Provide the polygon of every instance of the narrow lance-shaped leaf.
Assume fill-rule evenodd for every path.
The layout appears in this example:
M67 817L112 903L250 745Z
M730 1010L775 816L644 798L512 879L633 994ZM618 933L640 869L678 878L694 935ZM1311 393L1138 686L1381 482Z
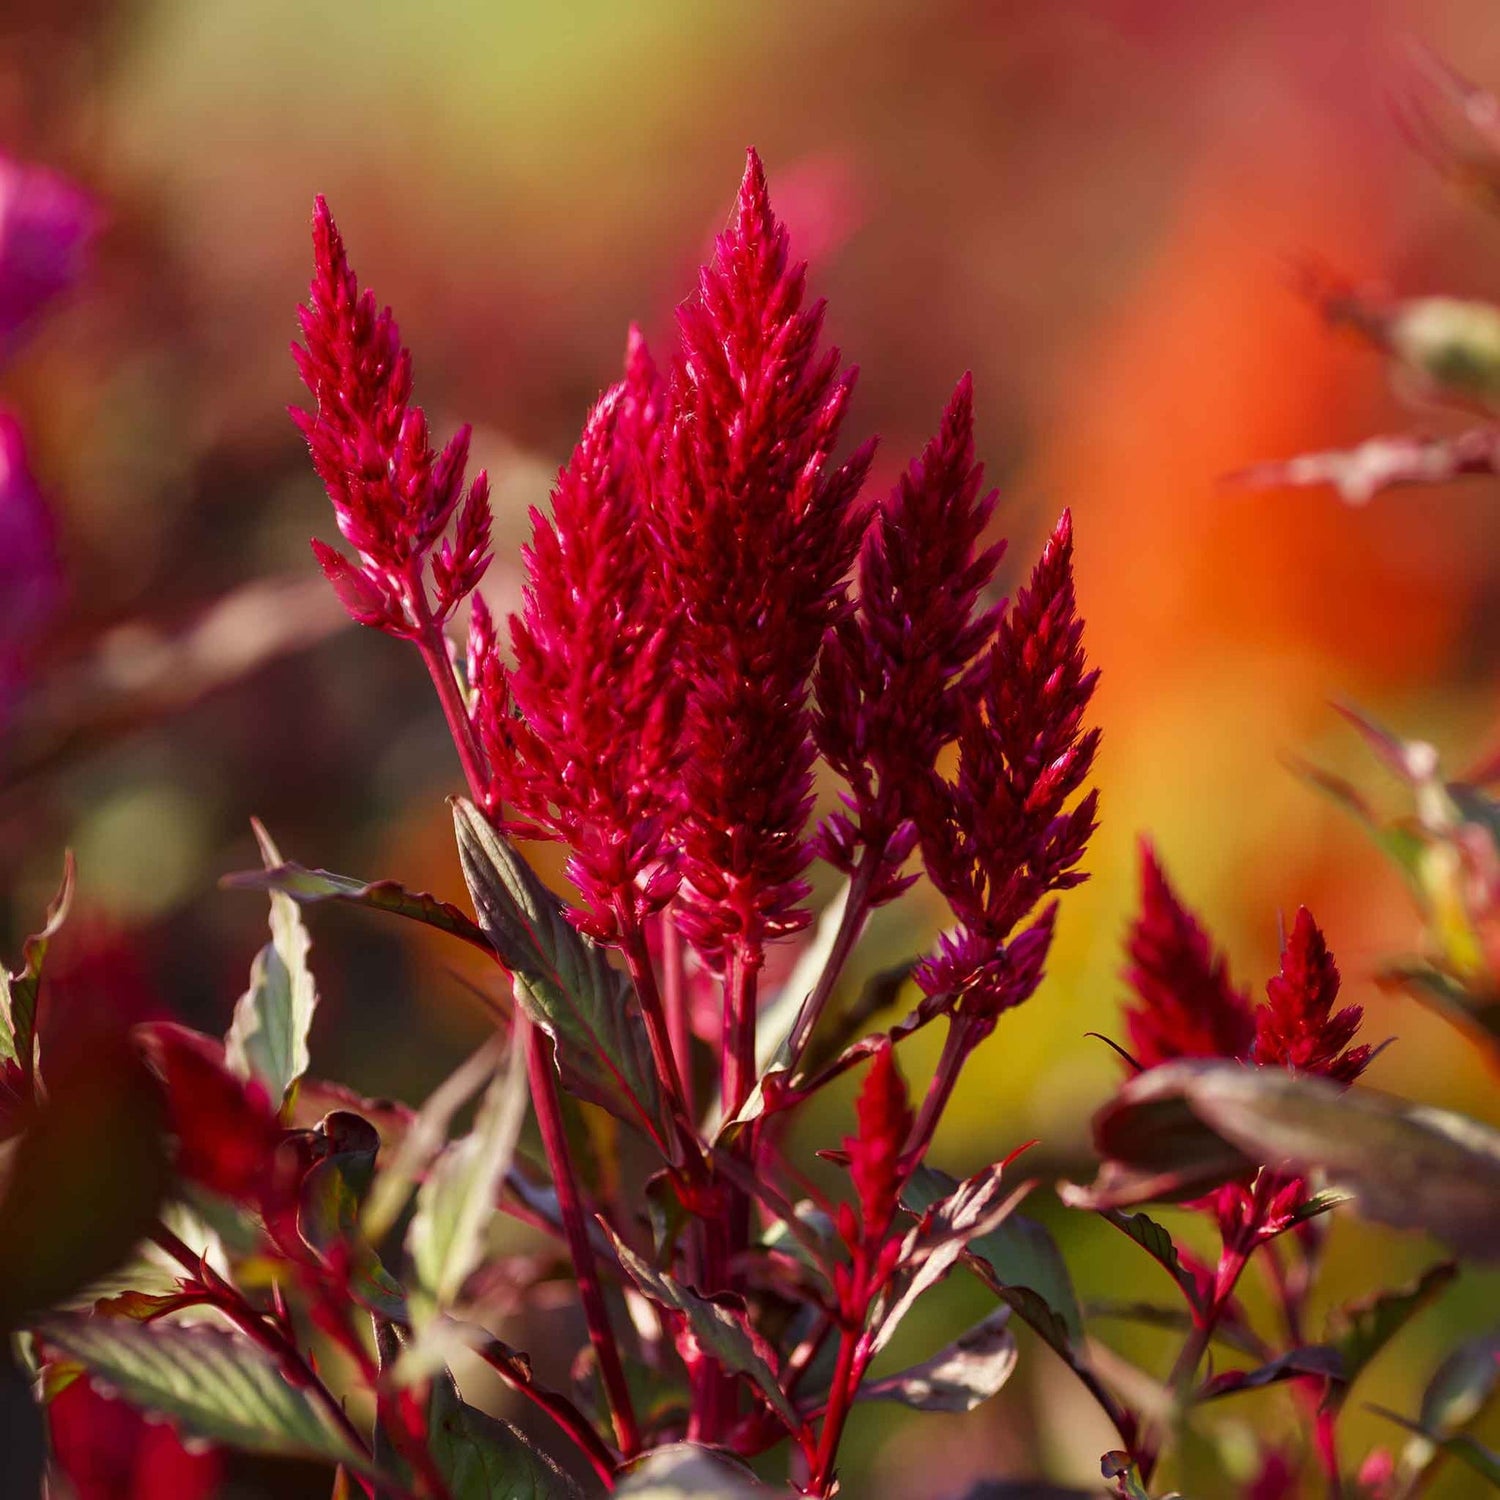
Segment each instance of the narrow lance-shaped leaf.
M135 1406L168 1418L187 1434L248 1451L342 1462L368 1471L370 1462L315 1406L306 1391L290 1384L269 1354L247 1340L206 1325L164 1326L101 1318L55 1318L38 1329L47 1344L85 1367L91 1375Z
M1488 1481L1493 1487L1500 1488L1500 1455L1466 1433L1447 1437L1435 1436L1425 1431L1420 1424L1380 1406L1371 1405L1370 1409L1405 1428L1457 1460Z
M446 1147L429 1170L417 1196L417 1206L408 1235L408 1246L420 1281L440 1309L454 1303L468 1277L484 1257L484 1229L494 1215L499 1192L511 1164L529 1100L522 1049L514 1045L508 1070L495 1076L480 1105L472 1132Z
M922 1411L969 1412L1001 1389L1015 1369L1018 1356L1014 1336L1007 1326L1012 1310L1004 1306L959 1337L955 1342L920 1364L875 1381L867 1381L857 1390L857 1400L890 1400Z
M58 891L47 908L42 928L24 941L21 968L11 973L0 967L0 1065L10 1062L18 1066L29 1090L34 1068L36 1006L43 964L50 943L67 918L76 884L76 867L72 851L65 853L63 876Z
M801 1430L802 1423L775 1375L773 1351L753 1328L744 1309L702 1296L637 1257L605 1223L604 1227L622 1267L643 1293L660 1306L685 1317L699 1345L727 1371L748 1377L793 1433Z
M220 883L227 888L278 892L303 906L337 901L366 909L402 916L456 937L487 952L493 952L491 944L474 922L456 906L425 892L412 892L392 879L370 882L320 869L308 869L294 862L285 862L260 871L241 872L225 876Z
M582 1500L582 1492L554 1463L530 1443L518 1429L463 1402L450 1376L443 1374L435 1383L431 1400L430 1437L432 1455L447 1486L451 1500Z
M1457 1276L1457 1267L1450 1261L1429 1267L1413 1285L1380 1294L1335 1312L1330 1319L1328 1342L1341 1354L1346 1382L1352 1384L1367 1365L1417 1314L1440 1294Z
M505 1040L497 1034L467 1059L434 1092L404 1127L388 1159L380 1168L362 1208L361 1225L371 1242L378 1242L400 1216L417 1181L446 1144L449 1124L459 1109L493 1077L505 1054Z
M1352 1194L1362 1214L1397 1227L1426 1229L1460 1253L1482 1261L1500 1257L1500 1132L1466 1117L1276 1068L1250 1068L1237 1063L1195 1060L1167 1064L1131 1079L1094 1120L1095 1141L1106 1160L1093 1187L1060 1189L1073 1206L1104 1208L1199 1195L1262 1164L1323 1173L1331 1188Z
M1065 1328L1068 1339L1078 1341L1083 1337L1083 1317L1067 1266L1053 1238L1040 1222L1015 1212L992 1231L969 1242L966 1257L976 1257L989 1268L995 1284L1004 1289L1028 1288L1040 1298ZM921 1213L952 1192L958 1184L947 1175L924 1165L915 1170L901 1196L904 1206Z
M238 1001L224 1047L227 1065L240 1076L260 1078L277 1105L283 1105L309 1066L308 1037L318 997L308 962L310 937L292 898L274 890L270 894L270 942L260 950L253 963L248 988ZM281 856L266 830L256 821L254 829L267 869L281 865Z
M643 1126L659 1143L666 1140L661 1095L637 1001L627 977L610 965L603 950L569 924L562 905L517 853L470 802L455 799L454 814L461 861L480 926L513 975L516 997L529 1016L553 1038L559 1070L574 1089L629 1123Z

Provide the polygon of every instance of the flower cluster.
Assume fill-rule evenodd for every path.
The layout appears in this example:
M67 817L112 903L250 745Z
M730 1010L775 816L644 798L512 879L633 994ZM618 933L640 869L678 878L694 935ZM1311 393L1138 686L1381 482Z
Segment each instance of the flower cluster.
M1127 978L1136 998L1125 1013L1134 1061L1147 1068L1181 1058L1224 1058L1322 1076L1347 1085L1362 1074L1373 1052L1369 1045L1349 1046L1363 1019L1362 1008L1356 1005L1334 1010L1340 983L1338 969L1310 912L1300 907L1282 949L1280 972L1266 983L1267 1001L1252 1009L1247 995L1233 986L1224 956L1215 954L1200 921L1180 902L1149 843L1141 849L1142 908L1129 937Z
M317 559L351 617L400 637L420 637L435 618L441 622L473 590L488 565L490 520L487 477L481 471L464 491L470 429L463 426L438 453L432 449L424 411L411 403L412 363L390 310L379 310L371 292L361 290L325 201L318 198L314 218L315 271L307 303L298 310L305 346L292 345L298 370L317 406L313 412L293 407L290 415L307 441L315 469L327 489L341 533L359 555L357 565L319 540L312 543ZM459 515L453 538L442 540L456 511ZM430 571L434 595L429 597L424 569Z

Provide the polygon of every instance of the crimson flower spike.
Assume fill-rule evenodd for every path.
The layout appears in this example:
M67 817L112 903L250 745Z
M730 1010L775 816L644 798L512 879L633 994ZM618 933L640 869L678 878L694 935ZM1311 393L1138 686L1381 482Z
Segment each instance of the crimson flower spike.
M315 469L325 484L341 533L359 555L356 563L320 541L312 542L314 553L349 614L357 621L406 639L429 635L477 585L489 562L490 514L487 477L482 471L464 491L470 429L463 426L440 452L433 451L423 410L411 403L412 362L389 308L379 311L370 291L361 291L324 198L317 197L313 222L315 269L307 303L298 309L305 346L291 346L300 376L317 403L314 412L292 407L291 416L307 441ZM463 501L452 539L441 540Z
M995 631L1000 611L975 608L1004 551L1004 542L976 551L998 495L982 492L983 469L974 456L972 377L965 374L951 396L938 432L904 473L866 535L859 559L857 612L843 615L827 635L817 672L817 740L825 759L848 782L844 812L835 813L819 832L819 851L831 864L851 875L864 855L881 865L869 898L872 905L891 898L916 877L900 878L899 870L918 838L918 819L932 797L939 754L959 735L963 675Z
M1356 1081L1373 1055L1370 1045L1349 1046L1363 1019L1363 1008L1354 1004L1333 1012L1340 985L1339 972L1321 932L1306 907L1299 909L1292 930L1283 947L1280 972L1267 983L1267 1002L1256 1009L1253 1060L1259 1064L1315 1073L1346 1085Z
M753 970L765 941L803 927L814 756L807 688L825 631L848 608L843 581L857 551L862 527L855 501L873 450L869 444L840 466L832 458L855 377L833 350L818 352L824 305L805 302L805 266L790 262L786 229L772 214L762 165L752 150L734 213L693 298L679 312L681 343L673 378L673 419L655 520L669 592L684 605L681 658L688 687L682 734L679 915L683 930L711 966L719 970L732 950Z
M1149 842L1141 841L1141 909L1128 939L1129 966L1124 974L1137 999L1125 1011L1131 1054L1146 1069L1174 1059L1194 1057L1248 1058L1257 1029L1247 995L1232 985L1225 956L1213 952L1210 938L1198 919L1180 902Z
M953 992L971 1023L970 1042L987 1033L998 1015L1029 997L1040 978L1053 923L1050 907L1022 936L1008 942L1013 929L1046 894L1072 887L1087 877L1076 868L1095 825L1098 792L1090 790L1070 810L1067 805L1086 779L1096 755L1100 731L1081 727L1098 671L1086 670L1073 588L1071 515L1064 512L1024 588L1001 620L992 647L968 674L959 702L959 768L954 783L939 783L939 794L923 817L922 842L929 875L957 915L959 926L916 976L927 993Z
M494 775L494 797L516 809L513 832L563 840L571 847L568 873L588 904L577 924L596 938L611 939L665 902L676 886L675 874L663 848L678 741L681 698L673 656L679 621L655 566L643 517L660 455L665 392L643 339L632 329L624 379L601 397L553 491L550 518L533 509L523 613L509 622L516 665L502 669L489 613L476 607L469 639L475 725Z

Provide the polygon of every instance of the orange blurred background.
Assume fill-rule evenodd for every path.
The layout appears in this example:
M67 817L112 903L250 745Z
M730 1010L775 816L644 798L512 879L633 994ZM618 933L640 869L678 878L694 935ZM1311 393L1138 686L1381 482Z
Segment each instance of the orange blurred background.
M1120 942L1134 899L1135 839L1149 830L1180 886L1256 988L1274 968L1278 915L1306 902L1322 922L1373 1039L1398 1036L1369 1081L1500 1121L1492 1085L1455 1032L1368 982L1378 958L1416 945L1417 916L1375 850L1283 764L1292 753L1373 783L1364 753L1327 704L1342 698L1441 748L1455 773L1500 737L1500 514L1492 481L1391 494L1358 511L1325 493L1248 491L1222 481L1243 464L1432 421L1395 401L1377 357L1327 328L1290 287L1289 266L1311 254L1349 278L1500 300L1500 225L1452 196L1401 139L1390 102L1410 87L1414 40L1500 86L1500 35L1486 0L1283 0L1195 5L1183 0L862 0L861 4L440 0L311 6L286 0L163 0L135 5L11 0L0 23L0 149L62 167L97 194L109 217L87 278L4 374L0 398L25 420L35 468L58 513L70 599L4 745L0 846L11 935L44 904L65 843L76 847L93 927L131 932L160 1004L210 1030L225 1024L264 918L254 900L214 889L218 875L253 862L247 819L261 815L291 859L460 893L443 799L459 779L421 672L397 645L349 626L322 591L305 541L334 527L284 406L301 398L287 349L310 264L307 223L313 193L328 195L362 279L396 308L416 362L418 396L442 432L467 419L497 485L497 563L485 590L505 605L525 524L638 319L660 347L754 142L847 356L862 368L852 434L881 433L881 484L921 445L961 371L976 372L981 452L1000 487L1012 583L1063 505L1074 510L1087 649L1100 667L1102 821L1085 887L1065 899L1049 983L982 1051L938 1139L938 1160L959 1171L1040 1135L1046 1175L1087 1173L1087 1120L1119 1065L1086 1030L1118 1031ZM324 1005L314 1067L366 1091L419 1099L483 1026L444 949L343 914L313 917ZM1039 1350L1022 1381L967 1419L855 1419L853 1495L956 1495L972 1473L1090 1478L1107 1435ZM1445 1342L1493 1308L1500 1278L1470 1275L1375 1366L1361 1397L1408 1411ZM1054 1212L1085 1295L1161 1294L1113 1231ZM1336 1230L1332 1266L1353 1290L1398 1280L1435 1256L1430 1246L1347 1222ZM1343 1424L1349 1454L1400 1435L1356 1403ZM1223 1423L1285 1423L1274 1391L1224 1404ZM974 1314L976 1292L947 1287L924 1344ZM844 1097L806 1127L807 1145L827 1144L846 1127ZM166 644L231 595L184 658ZM1121 1349L1160 1360L1160 1340L1118 1330ZM927 940L926 930L881 934L894 954ZM235 594L264 577L285 583L273 596Z

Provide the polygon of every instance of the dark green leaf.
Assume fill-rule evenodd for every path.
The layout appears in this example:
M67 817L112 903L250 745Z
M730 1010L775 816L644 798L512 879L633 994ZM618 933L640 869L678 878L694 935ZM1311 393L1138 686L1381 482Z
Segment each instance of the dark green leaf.
M1357 1088L1346 1090L1318 1077L1215 1061L1185 1061L1164 1065L1129 1080L1095 1120L1096 1140L1107 1160L1091 1190L1064 1189L1065 1199L1079 1206L1112 1207L1205 1191L1257 1164L1323 1173L1331 1188L1352 1194L1364 1215L1398 1227L1426 1229L1461 1253L1483 1260L1500 1256L1500 1133L1471 1119ZM1175 1169L1158 1126L1165 1113L1173 1119L1172 1138L1181 1148L1183 1165ZM1220 1170L1204 1171L1217 1152ZM1200 1140L1193 1140L1185 1122L1195 1125Z
M1257 1389L1300 1376L1316 1376L1331 1382L1346 1384L1348 1379L1346 1362L1339 1349L1331 1346L1314 1345L1295 1349L1250 1371L1229 1370L1211 1378L1199 1389L1198 1400L1207 1400L1247 1390Z
M167 1418L187 1434L253 1452L307 1457L369 1468L368 1460L327 1420L305 1391L290 1384L270 1355L245 1339L202 1324L191 1326L143 1325L125 1320L68 1317L49 1320L37 1330L47 1343L86 1367L91 1376L135 1406Z
M1445 1453L1461 1462L1495 1486L1500 1488L1500 1455L1468 1435L1457 1435L1445 1438L1425 1432L1419 1424L1385 1408L1373 1404L1368 1408L1427 1440Z
M1414 958L1393 961L1383 966L1374 977L1382 988L1407 994L1446 1020L1490 1046L1500 1044L1500 998L1487 990L1471 988L1447 971L1424 959Z
M240 1077L255 1077L263 1083L279 1108L309 1067L308 1037L318 998L315 983L307 962L311 941L294 900L272 888L270 899L270 942L259 951L253 963L248 988L238 1001L225 1042L225 1062ZM268 871L281 865L281 857L266 830L256 821L253 826Z
M1128 1214L1112 1207L1100 1210L1102 1216L1139 1245L1173 1277L1191 1306L1198 1306L1198 1292L1191 1273L1183 1265L1170 1233L1161 1225L1143 1213Z
M724 1300L704 1297L640 1259L604 1225L622 1267L644 1294L663 1308L685 1315L697 1341L725 1370L747 1377L792 1431L800 1431L802 1423L775 1375L773 1352L763 1338L754 1330L743 1307Z
M987 1265L997 1288L1028 1288L1048 1306L1063 1325L1068 1341L1083 1339L1083 1317L1067 1266L1052 1236L1039 1221L1014 1212L994 1230L969 1242L966 1253ZM920 1213L953 1191L956 1181L925 1165L917 1168L902 1194L903 1205Z
M1452 1351L1435 1372L1424 1394L1419 1421L1425 1432L1445 1435L1456 1432L1480 1414L1492 1396L1500 1379L1500 1329L1464 1342Z
M638 1003L628 979L611 966L603 950L572 927L560 902L472 804L459 798L453 805L461 862L481 927L514 976L516 996L528 1015L553 1038L559 1070L571 1087L629 1123L642 1125L660 1145L667 1137L662 1100Z
M952 1344L920 1364L875 1381L867 1381L857 1390L857 1400L890 1400L922 1411L969 1412L1002 1388L1014 1370L1018 1357L1014 1338L1008 1327L1010 1307L1004 1307L967 1331Z
M425 892L412 892L392 880L370 882L320 869L308 869L291 861L265 870L236 873L225 877L220 883L228 888L278 891L303 906L333 901L406 917L456 937L490 953L492 945L472 919L455 906Z
M1367 1365L1414 1316L1444 1290L1457 1276L1457 1267L1451 1263L1440 1263L1427 1269L1415 1284L1409 1287L1380 1294L1335 1312L1329 1319L1328 1340L1339 1351L1348 1383L1352 1384Z
M461 1401L449 1377L443 1376L433 1385L430 1440L432 1454L454 1500L581 1500L581 1491L553 1462L532 1445L518 1429Z

